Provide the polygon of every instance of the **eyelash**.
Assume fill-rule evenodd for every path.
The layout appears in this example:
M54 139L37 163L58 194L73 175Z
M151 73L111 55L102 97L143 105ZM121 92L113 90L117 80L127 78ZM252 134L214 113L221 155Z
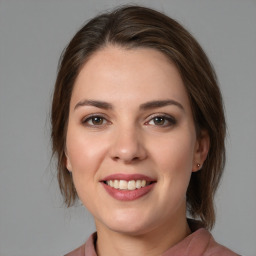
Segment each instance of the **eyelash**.
M108 124L109 123L110 123L105 117L99 114L94 114L96 115L91 115L82 120L82 124L90 127L103 126ZM93 122L93 118L97 119L95 118L97 118L103 121L104 122L106 123L102 124L89 124L90 121Z
M150 122L156 120L156 118L162 119L164 120L164 124L162 125L153 124L155 125L153 126L168 127L175 125L177 122L175 118L171 116L164 114L156 114L152 116L151 116L149 121L148 121L144 124L149 125L150 125Z
M82 120L82 124L86 126L93 127L101 127L109 124L112 123L108 121L104 116L99 114L94 114L96 115L91 115ZM156 125L158 124L153 124L153 125L154 126L165 127L169 127L175 125L177 122L175 118L171 116L164 114L156 114L152 116L150 116L150 120L145 123L145 125L152 125L150 122L153 121L153 122L157 120L155 119L158 118L164 120L164 124ZM88 122L93 122L93 118L97 118L101 120L104 123L96 124L90 123Z

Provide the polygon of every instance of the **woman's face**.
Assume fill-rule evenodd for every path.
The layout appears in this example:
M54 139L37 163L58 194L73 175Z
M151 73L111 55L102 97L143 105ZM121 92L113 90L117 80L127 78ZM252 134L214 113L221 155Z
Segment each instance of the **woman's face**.
M94 54L84 66L79 74L75 83L71 99L66 142L67 167L72 173L74 183L79 197L83 203L94 216L98 229L102 228L130 234L141 234L157 228L162 229L168 225L176 225L185 221L186 215L186 192L192 171L198 170L197 164L203 161L206 142L197 140L190 104L184 85L176 67L161 53L152 49L135 49L129 50L113 46L108 46Z

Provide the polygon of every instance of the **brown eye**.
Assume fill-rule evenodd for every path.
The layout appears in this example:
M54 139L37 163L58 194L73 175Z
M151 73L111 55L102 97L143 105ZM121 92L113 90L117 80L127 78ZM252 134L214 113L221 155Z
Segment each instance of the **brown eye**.
M98 126L105 125L107 122L108 121L104 118L100 116L92 116L87 118L83 121L83 125L84 124L88 126Z
M159 115L154 117L148 122L146 123L149 125L158 126L167 127L171 126L175 124L176 124L176 120L173 117L169 116L165 116Z
M102 125L104 121L104 119L100 117L92 117L91 119L91 123L94 125Z
M160 125L161 126L165 124L166 120L164 117L156 117L152 119L154 120L153 121L155 125Z

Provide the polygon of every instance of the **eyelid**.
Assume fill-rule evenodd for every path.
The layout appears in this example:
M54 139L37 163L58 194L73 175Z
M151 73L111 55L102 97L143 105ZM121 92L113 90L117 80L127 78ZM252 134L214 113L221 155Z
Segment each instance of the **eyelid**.
M149 122L153 119L157 117L161 117L166 119L169 123L168 125L162 125L162 127L165 127L175 125L177 122L176 118L171 115L164 113L158 113L150 115L147 119L149 120L144 124L149 125ZM156 124L155 126L157 126ZM161 126L160 124L159 126Z
M107 116L106 118L106 115L102 113L93 113L86 116L81 119L81 123L86 126L86 125L90 127L98 127L107 125L111 124L111 120L110 122ZM149 122L153 119L157 117L161 117L168 121L169 123L166 125L162 125L162 127L166 127L171 126L176 124L177 122L176 118L171 115L164 113L154 113L156 114L151 114L151 115L147 117L147 121L143 124L150 125ZM88 124L88 121L92 119L94 117L98 117L103 119L107 122L104 124L96 125ZM155 126L157 126L156 124ZM159 126L161 126L160 124Z
M105 114L101 113L92 113L94 114L90 114L82 118L81 123L86 126L92 127L103 126L107 125L111 123L108 119ZM88 124L88 121L92 119L94 117L98 117L104 119L107 123L99 125L92 125Z

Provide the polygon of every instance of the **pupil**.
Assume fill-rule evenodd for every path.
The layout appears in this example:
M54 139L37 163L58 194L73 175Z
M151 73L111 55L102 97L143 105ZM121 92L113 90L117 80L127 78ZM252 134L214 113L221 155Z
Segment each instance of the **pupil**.
M98 125L103 123L101 122L103 121L102 118L98 117L94 117L92 121L93 121L93 123Z
M154 122L156 123L154 124L163 125L165 120L165 119L161 117L155 117Z

